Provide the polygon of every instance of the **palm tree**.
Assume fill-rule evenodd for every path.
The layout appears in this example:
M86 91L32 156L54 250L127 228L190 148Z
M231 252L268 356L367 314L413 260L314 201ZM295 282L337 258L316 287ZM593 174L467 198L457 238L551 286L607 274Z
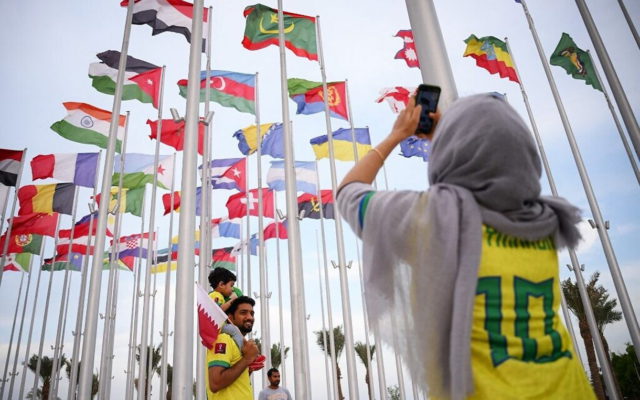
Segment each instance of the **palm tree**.
M285 346L283 350L281 343L273 343L271 349L271 363L273 368L279 369L282 363L281 356L282 353L284 355L284 359L286 359L288 352L290 348Z
M593 338L589 329L584 309L577 285L568 278L561 283L567 306L578 319L580 333L584 343L593 386L595 392L599 399L605 399L605 395L602 381L598 367L593 342ZM608 345L604 339L603 331L606 325L622 319L621 312L613 310L617 304L617 299L610 299L606 289L601 285L596 285L599 278L599 272L595 272L587 283L586 288L593 311L599 333L605 345L605 349L608 357Z
M341 372L338 364L338 360L343 350L345 341L344 335L341 326L336 326L333 330L335 345L336 370L338 382L338 399L343 400L344 398L341 386L340 380L342 379ZM314 333L316 336L316 342L323 352L324 351L327 355L327 356L331 356L332 352L330 346L325 344L325 337L329 338L330 334L328 330L324 331L315 331Z
M370 400L371 398L371 386L369 376L370 368L369 361L367 355L367 343L357 342L355 344L355 351L357 355L365 367L366 372L365 377L365 381L368 387L368 392ZM375 345L369 345L370 351L371 360L373 360L375 349Z
M43 356L40 360L41 364L39 374L39 378L41 378L43 382L42 386L39 390L41 394L40 393L40 398L47 399L51 388L51 382L53 366L53 359L46 356ZM35 373L37 366L38 360L38 356L34 354L30 359L27 366L31 371ZM66 358L63 353L60 357L60 363L66 363Z
M167 400L171 400L172 398L172 365L167 363L167 375L166 379L167 391L165 398ZM157 368L156 372L160 377L161 375L161 368Z
M92 381L91 397L92 399L98 394L99 388L99 379L98 374L94 373L93 372ZM68 379L71 380L71 376L72 366L73 361L71 360L66 360L65 365L66 374ZM76 381L76 388L74 388L74 391L77 392L80 378L80 372L82 369L81 365L81 361L78 363Z
M152 345L148 346L147 355L147 361L145 364L145 371L149 371L149 363L151 363L151 367L150 374L145 374L145 394L144 398L149 400L150 396L151 388L149 382L153 375L158 372L162 356L161 351L162 343L159 343L155 349ZM136 359L140 364L140 353L141 349L139 344L136 351ZM138 383L138 377L134 381L136 389L137 391Z

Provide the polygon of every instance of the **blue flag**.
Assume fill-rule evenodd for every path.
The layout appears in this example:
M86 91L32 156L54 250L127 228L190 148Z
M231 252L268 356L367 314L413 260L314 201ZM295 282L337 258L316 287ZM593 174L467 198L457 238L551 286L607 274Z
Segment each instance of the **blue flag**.
M411 136L400 143L401 155L408 158L416 156L417 157L422 157L423 161L428 161L430 150L431 145L429 140L424 139L420 139L414 136Z

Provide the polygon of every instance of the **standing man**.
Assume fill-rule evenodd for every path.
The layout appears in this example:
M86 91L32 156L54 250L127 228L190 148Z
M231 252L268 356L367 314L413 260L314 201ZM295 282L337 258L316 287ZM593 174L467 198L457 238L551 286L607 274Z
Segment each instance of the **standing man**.
M267 374L270 385L265 388L260 392L258 400L293 400L288 390L284 388L279 387L280 381L280 374L277 368L271 368Z
M221 331L212 349L207 350L208 380L207 391L208 400L253 400L253 392L249 376L249 372L259 368L250 368L259 356L259 349L253 340L245 340L241 350L233 339L234 338ZM252 331L254 320L254 309L255 302L251 297L241 296L232 302L226 312L231 323L237 327L244 336Z

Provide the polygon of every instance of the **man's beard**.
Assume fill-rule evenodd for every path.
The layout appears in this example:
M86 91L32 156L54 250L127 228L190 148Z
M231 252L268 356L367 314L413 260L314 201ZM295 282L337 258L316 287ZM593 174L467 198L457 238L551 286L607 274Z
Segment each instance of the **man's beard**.
M239 329L242 334L245 335L251 332L252 330L253 325L252 325L248 328L244 326L246 325L244 325L238 326Z

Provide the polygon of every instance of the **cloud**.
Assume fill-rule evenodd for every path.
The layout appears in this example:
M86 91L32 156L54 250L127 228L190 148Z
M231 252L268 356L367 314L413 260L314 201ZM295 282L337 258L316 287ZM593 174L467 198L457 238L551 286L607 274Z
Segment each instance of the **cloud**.
M582 237L581 241L580 241L578 246L577 251L583 253L590 251L593 247L598 237L597 231L591 227L587 221L583 220L578 224L578 228Z

